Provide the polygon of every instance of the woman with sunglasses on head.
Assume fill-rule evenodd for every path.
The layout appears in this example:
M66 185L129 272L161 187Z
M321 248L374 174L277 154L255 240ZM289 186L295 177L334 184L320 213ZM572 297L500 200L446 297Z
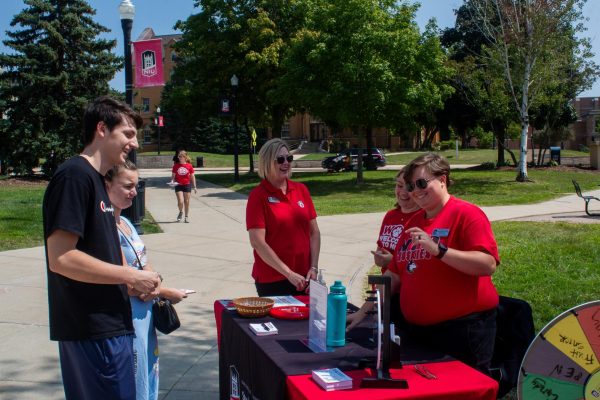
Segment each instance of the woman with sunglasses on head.
M304 294L310 279L316 279L320 246L320 233L316 219L317 215L309 192L305 185L290 180L292 156L287 145L283 140L276 138L268 141L263 145L259 153L258 172L263 181L249 194L246 212L246 224L255 260L252 273L259 296L295 295Z
M171 183L178 183L175 187L175 191L177 199L179 212L178 211L177 222L180 222L183 216L183 211L185 211L184 223L188 223L189 205L191 195L192 185L195 194L197 190L196 181L194 173L194 169L191 163L191 159L184 150L179 151L177 156L178 160L172 167L172 176Z
M174 305L187 296L182 290L164 287L159 285L154 292L147 295L143 295L130 288L129 292L135 336L133 342L136 390L136 400L154 400L158 399L159 369L159 356L157 337L152 318L152 310L153 300L157 297L169 299ZM131 206L133 198L137 195L138 172L136 166L127 159L124 164L116 166L109 170L105 176L105 183L108 195L112 206L119 236L120 245L128 267L140 270L152 271L151 265L147 262L146 247L130 221L121 215L122 210Z
M489 375L489 368L493 353L496 330L496 310L499 298L491 277L500 262L496 243L489 220L479 207L448 194L450 167L446 159L436 154L427 154L414 159L405 169L406 188L420 209L408 222L396 248L395 261L386 273L392 280L392 287L400 291L400 308L407 323L404 334L420 343L437 349Z

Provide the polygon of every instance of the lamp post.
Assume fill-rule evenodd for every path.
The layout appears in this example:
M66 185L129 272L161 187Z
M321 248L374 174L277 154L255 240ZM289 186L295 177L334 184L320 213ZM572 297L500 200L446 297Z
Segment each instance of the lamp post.
M125 91L126 103L133 109L133 90L132 70L131 47L131 32L133 23L133 19L135 15L135 7L130 0L122 0L119 6L119 11L124 37L125 79ZM132 223L139 234L143 233L141 226L141 215L145 210L138 210L140 202L140 193L143 197L143 191L144 183L140 181L138 188L138 196L134 197L131 206L122 212ZM135 148L129 152L128 158L135 164L137 160Z
M230 82L232 87L233 97L233 104L234 128L234 181L235 183L239 182L239 173L238 150L238 136L237 113L238 115L237 108L238 104L237 97L237 90L239 82L238 78L235 74L231 77Z
M158 145L157 154L160 155L161 137L161 127L162 123L161 116L161 110L159 105L156 109L157 115L157 127Z

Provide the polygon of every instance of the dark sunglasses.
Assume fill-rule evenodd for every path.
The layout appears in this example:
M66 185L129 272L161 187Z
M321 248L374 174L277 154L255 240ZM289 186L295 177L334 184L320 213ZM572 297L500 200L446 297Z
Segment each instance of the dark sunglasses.
M290 155L286 156L278 156L276 159L277 163L280 164L285 164L283 163L287 160L288 163L291 163L293 160L293 155Z
M417 188L418 188L422 190L427 188L429 182L434 180L438 178L436 177L429 179L420 178L418 179L413 183L408 182L405 184L405 188L407 192L412 192Z

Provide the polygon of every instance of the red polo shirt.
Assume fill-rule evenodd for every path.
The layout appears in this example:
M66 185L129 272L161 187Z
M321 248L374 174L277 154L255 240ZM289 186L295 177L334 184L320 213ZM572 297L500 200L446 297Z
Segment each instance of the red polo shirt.
M282 191L264 179L249 195L246 212L246 222L247 230L254 229L266 229L265 238L266 242L283 262L293 271L304 276L310 268L310 221L317 217L309 191L303 184L287 180L287 192L284 196ZM254 253L255 261L253 267L252 275L257 283L266 283L285 280L286 278L262 260L255 250Z

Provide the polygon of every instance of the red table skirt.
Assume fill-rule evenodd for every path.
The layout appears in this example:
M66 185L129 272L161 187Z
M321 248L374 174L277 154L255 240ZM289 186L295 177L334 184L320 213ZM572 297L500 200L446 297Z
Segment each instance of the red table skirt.
M472 368L458 361L422 364L438 378L434 380L429 380L418 374L412 365L408 365L401 369L390 371L392 378L406 379L409 385L409 389L360 389L361 378L371 375L368 370L345 371L345 373L353 378L353 389L326 392L308 375L287 376L287 397L292 400L338 399L343 400L361 399L378 400L407 399L425 399L432 400L436 399L469 400L495 400L498 388L497 382Z

